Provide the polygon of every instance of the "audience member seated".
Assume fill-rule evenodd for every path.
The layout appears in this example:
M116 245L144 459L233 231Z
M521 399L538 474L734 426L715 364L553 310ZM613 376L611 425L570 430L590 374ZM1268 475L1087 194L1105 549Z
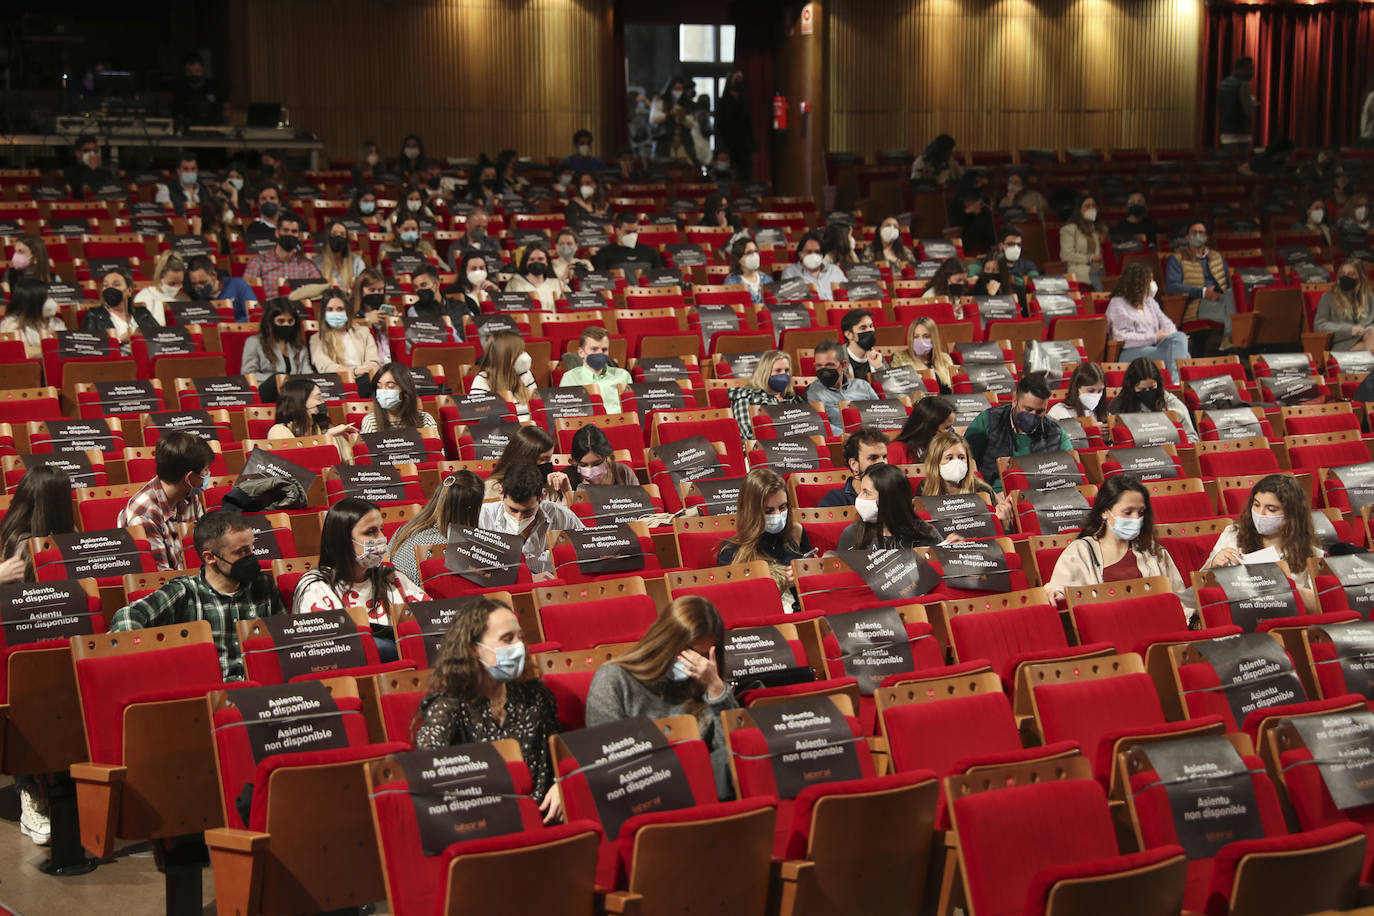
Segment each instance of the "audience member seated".
M277 237L278 218L282 213L280 191L276 184L268 183L258 187L255 197L255 202L258 216L244 228L244 234L247 241L252 242L261 239Z
M832 436L842 435L844 431L842 416L839 403L846 402L877 400L877 394L867 380L854 378L850 371L851 364L843 346L839 341L825 340L814 348L814 367L816 378L807 388L806 395L808 402L822 405L825 409Z
M243 276L248 283L256 282L270 294L275 292L285 281L292 279L322 279L320 271L313 262L306 257L302 248L303 220L296 214L289 212L280 215L275 235L276 243L274 247L253 257L245 268Z
M1109 338L1122 341L1124 345L1119 357L1121 362L1129 362L1142 357L1151 360L1162 360L1175 385L1181 383L1176 363L1189 357L1188 339L1161 310L1156 298L1158 287L1148 265L1134 262L1125 268L1114 290L1106 311Z
M80 325L82 331L100 334L113 329L120 346L121 354L127 356L131 354L130 340L135 332L150 336L154 334L160 326L153 315L144 306L132 303L134 286L132 276L123 268L114 268L106 272L101 279L101 304L85 311L82 315Z
M942 394L952 393L953 362L941 343L938 326L934 319L922 316L912 321L908 333L908 344L906 349L893 355L891 362L892 367L910 367L917 370L931 370Z
M967 252L984 252L993 246L996 238L991 205L984 193L983 188L987 181L985 173L980 170L968 170L963 175L948 206L947 214L949 228L958 230L958 238Z
M730 248L730 263L731 271L722 282L726 285L743 285L750 294L751 302L756 305L764 303L764 287L774 283L772 277L760 268L761 263L758 245L752 238L742 236L735 239Z
M257 295L243 279L234 276L220 277L212 259L204 255L197 255L186 261L186 291L190 301L207 302L214 300L229 300L232 304L235 322L246 322L248 318L248 302L257 300Z
M37 581L30 546L30 539L73 533L76 529L72 498L73 484L65 470L54 466L39 466L26 471L13 493L9 506L0 521L0 584Z
M570 171L574 173L585 172L596 172L605 171L608 167L603 159L593 154L593 146L594 138L591 132L581 128L574 134L573 141L574 152L560 160L558 168L563 171Z
M871 242L862 251L862 262L889 267L894 271L894 276L904 268L914 264L916 260L915 253L904 245L901 236L901 225L895 216L887 216L881 223Z
M379 260L387 261L399 259L413 261L417 259L426 262L427 256L434 253L433 245L426 239L421 239L418 220L412 216L407 216L396 221L391 239L380 247L378 253ZM397 272L411 272L409 266L392 268Z
M856 486L858 496L854 504L860 519L852 523L840 535L837 546L839 552L851 549L897 549L936 546L943 540L933 527L915 514L912 502L913 496L909 479L899 467L886 464L874 464L859 475ZM950 535L949 542L961 540L959 535Z
M1107 407L1107 413L1114 415L1153 412L1173 412L1181 424L1188 443L1195 442L1198 437L1190 414L1183 402L1165 388L1165 382L1155 362L1147 357L1138 357L1127 366L1120 391Z
M1269 474L1253 485L1249 499L1232 524L1220 534L1204 564L1203 569L1273 561L1251 555L1263 550L1276 552L1309 612L1318 612L1319 604L1307 566L1307 558L1326 555L1312 526L1310 503L1302 486L1289 474Z
M1071 440L1055 421L1046 416L1051 391L1043 373L1026 373L1018 381L1012 402L990 407L978 415L966 430L965 435L983 479L1001 493L1003 487L996 459L1044 452L1067 451L1072 448Z
M432 668L428 690L419 707L414 742L418 750L436 750L456 745L511 739L519 743L522 759L529 769L535 797L548 825L562 818L561 791L554 777L549 738L559 731L556 699L539 677L533 660L527 656L519 620L511 607L497 599L477 595L458 611L444 636Z
M421 579L414 548L444 544L449 541L448 531L453 524L478 528L479 514L483 499L484 484L480 477L470 471L462 470L446 476L435 489L429 500L416 515L397 530L392 537L389 550L393 566L410 581L420 583Z
M95 137L89 134L82 134L74 140L73 149L75 161L64 173L64 181L73 199L78 201L85 200L88 192L93 193L103 187L116 181L111 170L103 166L100 146Z
M1198 219L1188 226L1187 247L1176 247L1165 261L1165 292L1169 295L1186 295L1188 299L1183 316L1185 325L1196 319L1223 325L1223 340L1220 346L1223 350L1231 348L1231 318L1235 310L1234 294L1231 287L1230 268L1220 252L1208 249L1207 225Z
M485 499L492 500L500 498L505 473L515 465L529 463L542 473L545 483L542 499L563 503L573 486L568 474L555 470L552 461L556 443L549 433L537 425L523 425L510 439L485 483Z
M803 399L793 391L790 356L779 350L769 350L763 354L752 375L745 385L727 389L731 412L739 427L741 441L747 443L755 438L749 410L750 405L758 406L795 403L803 403Z
M464 341L464 324L469 315L465 301L443 296L438 270L433 264L426 264L412 275L412 284L417 300L406 309L406 318L417 318L441 324L447 323L450 341L460 343Z
M1351 195L1345 202L1342 211L1342 216L1336 226L1337 232L1344 236L1348 234L1360 235L1368 233L1374 229L1374 224L1371 220L1370 213L1370 198L1368 194L1359 193Z
M1015 518L1014 498L1007 494L999 494L977 475L968 444L964 438L951 429L936 435L931 441L922 472L923 477L920 496L940 496L962 494L986 495L1004 530L1011 531Z
M768 564L770 575L779 588L784 612L791 613L799 609L800 602L795 590L795 576L790 564L794 560L804 558L814 553L807 534L798 519L785 482L780 475L768 468L761 467L750 470L741 487L736 510L736 532L721 545L717 561L718 566L741 565L760 560Z
M547 313L555 313L557 300L566 296L571 288L556 277L550 267L547 250L539 243L526 246L518 264L517 272L507 283L506 292L529 292L533 294L540 309Z
M429 599L424 590L387 562L388 546L384 533L382 513L376 505L364 499L346 497L333 505L327 512L321 529L319 563L303 574L294 592L293 613L300 614L360 607L366 608L373 637L383 662L397 660L396 636L389 620L392 606Z
M941 297L955 301L956 317L962 318L962 305L957 302L961 297L972 295L972 286L967 268L962 260L957 257L950 257L941 262L922 293L921 299Z
M537 382L531 373L532 359L525 349L523 339L519 334L503 331L491 335L487 342L475 376L470 383L470 392L489 391L515 405L518 420L526 423L530 418L530 399L537 395Z
M784 283L792 279L803 279L812 287L817 298L824 301L832 301L834 297L834 286L848 282L844 271L834 264L825 262L821 237L815 230L809 230L801 237L796 247L797 261L785 267L779 280Z
M1294 224L1292 230L1302 232L1315 233L1321 236L1322 243L1329 246L1332 240L1330 223L1326 222L1326 201L1320 197L1315 197L1307 202L1303 218Z
M1017 295L1019 300L1020 292L1001 257L999 252L993 250L982 260L979 271L973 283L973 296Z
M196 153L188 150L181 153L179 159L173 182L157 184L153 202L160 204L170 204L176 216L185 216L188 209L204 209L212 193L200 179Z
M3 284L6 294L12 293L15 283L22 278L26 278L49 284L53 282L53 272L46 245L40 236L24 235L14 241L10 256L10 266L4 270Z
M889 456L895 464L915 464L924 462L932 440L937 434L952 430L956 417L954 406L944 398L927 396L916 402L901 429L889 443Z
M560 386L575 386L594 385L608 414L621 413L620 389L633 383L633 379L627 370L610 364L610 335L605 328L592 326L582 329L576 354L583 363L565 372L560 381Z
M597 668L586 699L586 725L592 727L635 717L662 718L687 714L697 719L701 737L709 748L720 799L733 798L728 748L719 713L738 706L735 695L722 678L724 659L724 622L713 604L702 596L686 595L673 599L632 649Z
M858 263L856 252L856 245L851 226L843 221L828 222L821 232L822 253L826 262L835 266L846 272Z
M1144 192L1136 190L1129 193L1127 200L1127 212L1125 217L1110 227L1109 235L1113 240L1123 239L1141 242L1149 250L1155 250L1158 244L1157 240L1162 228L1159 223L1147 215L1148 200Z
M329 222L325 235L325 243L320 252L315 256L314 261L325 282L344 290L351 290L357 277L366 267L363 258L351 249L348 227L341 221L336 219Z
M156 476L131 497L117 518L116 527L143 526L151 554L158 570L177 570L186 568L179 525L197 520L205 514L204 493L211 479L214 453L209 444L197 435L181 432L170 432L161 434L154 451Z
M501 250L499 241L488 234L489 216L484 209L475 209L467 214L463 233L452 242L447 252L447 263L453 266L461 277L464 272L460 267L473 255L479 255L499 262Z
M1014 226L1003 230L998 253L1000 271L1011 278L1011 283L1020 295L1025 296L1026 280L1039 276L1040 272L1035 262L1028 258L1022 257L1023 249L1023 236Z
M309 349L305 344L297 306L286 297L275 297L265 302L258 334L245 340L241 361L241 373L254 375L260 382L279 374L294 375L311 374L313 370Z
M844 457L852 475L843 486L830 491L823 495L817 504L822 507L854 505L857 497L855 482L858 476L875 464L888 462L888 436L879 429L869 426L862 426L846 437L844 445Z
M1042 193L1035 189L1026 187L1026 173L1022 170L1009 170L1006 179L1006 193L997 203L998 211L1018 209L1032 216L1044 214L1048 209L1048 202Z
M552 262L554 273L561 282L570 285L573 279L593 270L593 266L590 261L576 256L579 248L576 233L571 229L566 228L559 231L554 239L556 255Z
M523 552L525 562L535 581L545 581L557 578L548 544L548 533L569 530L580 530L586 526L565 506L543 498L546 488L545 475L533 463L521 462L512 465L503 475L500 500L484 504L480 512L479 527L521 536L524 541Z
M177 255L170 250L160 253L154 264L152 283L139 291L135 297L135 303L147 308L159 325L168 325L166 303L173 301L187 301L188 297L183 289L185 278L185 262Z
M956 143L955 139L947 134L941 134L932 140L919 156L913 161L909 176L912 182L930 182L942 188L948 187L961 178L963 170L953 156Z
M3 318L0 322L0 332L18 334L25 347L26 354L29 359L39 359L42 355L42 339L45 334L67 330L66 325L58 315L59 308L57 303L49 297L47 283L26 277L21 277L13 284Z
M380 367L377 343L369 329L354 319L349 299L341 290L331 289L320 297L318 309L318 330L310 340L310 358L315 370L322 373L346 372L353 377L363 397L371 396L373 390L370 378Z
M474 250L466 254L459 266L456 281L444 292L456 293L460 296L469 314L476 316L482 313L481 305L489 301L491 293L500 292L500 287L489 278L488 263L488 256ZM491 263L499 267L500 263L499 258L492 258Z
M1065 398L1052 406L1047 415L1054 420L1076 419L1099 425L1105 423L1108 413L1105 397L1106 377L1100 365L1089 360L1078 364L1069 379Z
M274 424L267 432L268 440L317 436L328 436L339 450L341 463L353 464L352 443L359 429L350 423L331 424L326 402L318 385L311 378L291 378L279 386L275 410Z
M217 190L219 195L223 198L233 215L233 220L237 220L242 215L246 215L251 212L246 197L243 192L247 182L247 172L245 167L241 162L231 161L227 164Z
M612 214L605 188L596 175L588 171L577 172L574 182L575 193L570 196L564 211L565 220L572 230L603 228L611 221Z
M1069 276L1081 285L1101 292L1104 275L1102 241L1106 233L1106 226L1098 220L1098 211L1095 199L1091 194L1083 194L1073 208L1073 216L1060 227L1060 257L1066 264Z
M405 191L396 208L389 214L387 221L391 228L398 234L405 230L404 222L414 222L416 231L421 221L433 224L436 216L427 204L425 192L421 188L412 186ZM431 245L428 250L433 250Z
M1329 350L1374 350L1374 293L1371 289L1365 264L1358 260L1349 260L1342 264L1337 272L1335 285L1321 295L1313 321L1313 328L1318 333L1330 333L1332 338Z
M629 262L647 265L651 269L662 268L662 259L657 249L639 243L640 216L632 210L622 210L615 213L613 226L615 242L600 248L592 260L597 271L605 271L621 266Z
M391 362L391 348L387 328L386 318L395 314L395 307L386 301L386 280L378 268L366 268L357 276L351 289L350 304L359 324L365 326L370 332L377 347L379 363Z
M420 408L418 391L410 368L396 361L380 368L373 380L374 396L373 406L364 418L360 430L361 434L395 429L437 429L438 425L434 417Z
M575 489L581 491L590 486L612 485L617 486L639 486L639 481L632 467L613 460L614 450L608 436L598 427L590 424L579 428L572 438L570 446L571 467L569 475L570 483L575 484Z
M1077 537L1059 556L1046 590L1051 599L1063 606L1067 588L1167 575L1172 590L1190 607L1194 606L1193 591L1183 580L1172 558L1160 544L1154 530L1154 521L1148 490L1136 477L1123 473L1108 478L1101 487Z
M884 357L876 348L876 326L871 312L863 308L855 308L847 311L841 319L840 325L852 376L857 379L867 380L870 372L883 369L885 365Z

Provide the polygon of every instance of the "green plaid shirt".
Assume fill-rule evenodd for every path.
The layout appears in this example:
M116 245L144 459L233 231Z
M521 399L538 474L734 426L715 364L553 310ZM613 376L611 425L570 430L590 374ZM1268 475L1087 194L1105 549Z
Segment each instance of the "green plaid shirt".
M157 591L128 605L113 616L109 629L113 632L205 620L210 622L225 680L243 679L245 675L236 627L237 621L287 613L279 590L270 575L261 575L251 586L243 587L233 594L220 593L208 582L202 570L198 575L173 578Z

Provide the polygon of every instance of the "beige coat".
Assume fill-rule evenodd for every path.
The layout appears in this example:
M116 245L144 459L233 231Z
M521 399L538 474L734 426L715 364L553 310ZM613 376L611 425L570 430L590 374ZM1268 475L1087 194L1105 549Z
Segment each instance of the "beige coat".
M1069 222L1060 227L1060 259L1064 261L1070 275L1080 284L1089 284L1091 280L1092 257L1102 254L1101 238L1096 234L1090 235L1084 234L1075 223Z
M1076 538L1060 555L1049 582L1045 586L1051 597L1058 598L1068 587L1101 584L1103 567L1101 547L1096 538ZM1159 555L1149 554L1132 549L1142 577L1167 576L1174 591L1191 614L1196 602L1194 593L1184 582L1172 558L1161 548Z

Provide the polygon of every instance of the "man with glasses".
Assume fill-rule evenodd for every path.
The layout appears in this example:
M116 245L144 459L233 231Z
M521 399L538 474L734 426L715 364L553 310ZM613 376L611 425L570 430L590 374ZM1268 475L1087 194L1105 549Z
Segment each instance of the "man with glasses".
M205 513L203 493L211 478L215 455L208 442L196 435L183 432L165 433L158 441L155 450L156 476L131 497L117 519L117 527L143 526L158 571L186 569L179 530L180 523L198 521Z
M996 459L1045 452L1072 450L1071 438L1054 421L1046 416L1052 392L1043 373L1028 373L1019 380L1012 403L991 407L981 413L967 428L965 436L982 478L1000 494L1003 488Z
M199 575L173 578L155 592L117 611L109 628L114 632L205 620L210 623L225 680L241 680L245 674L237 634L238 621L287 613L279 589L270 576L264 575L254 552L255 533L251 524L239 513L220 509L201 516L194 529L195 550L203 562Z

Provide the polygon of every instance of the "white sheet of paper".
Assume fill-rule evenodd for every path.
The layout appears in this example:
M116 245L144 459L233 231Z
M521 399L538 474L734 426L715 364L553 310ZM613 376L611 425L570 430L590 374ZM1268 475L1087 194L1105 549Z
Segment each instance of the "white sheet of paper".
M1276 548L1271 546L1246 554L1242 555L1242 563L1246 565L1269 563L1276 563L1282 560L1282 557Z

